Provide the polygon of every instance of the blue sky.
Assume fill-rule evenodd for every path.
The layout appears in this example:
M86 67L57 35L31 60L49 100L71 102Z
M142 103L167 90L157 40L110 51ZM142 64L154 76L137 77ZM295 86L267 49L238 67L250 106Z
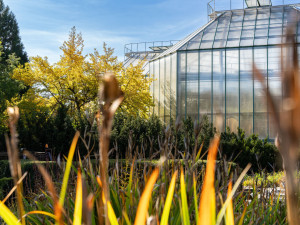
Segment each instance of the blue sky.
M85 53L91 53L95 47L101 51L103 42L106 42L110 47L115 48L115 53L121 62L123 59L124 45L133 42L179 40L198 28L207 23L207 4L208 0L134 0L27 0L4 0L4 3L9 6L15 15L19 25L22 41L29 56L47 56L51 63L58 61L61 53L59 48L67 38L71 27L75 26L78 32L81 32L85 43ZM216 10L224 10L230 8L230 0L216 0ZM231 0L231 4L232 8L243 8L243 0ZM282 4L283 0L273 0L273 5ZM285 0L284 3L296 3L300 1L289 0Z

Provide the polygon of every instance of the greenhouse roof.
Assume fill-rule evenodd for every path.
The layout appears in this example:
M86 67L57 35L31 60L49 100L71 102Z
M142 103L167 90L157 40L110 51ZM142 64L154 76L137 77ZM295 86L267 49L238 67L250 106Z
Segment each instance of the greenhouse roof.
M252 7L242 9L223 11L223 13L213 20L212 20L207 24L194 32L187 37L153 59L154 60L175 52L179 50L217 49L222 48L248 47L255 46L276 45L282 43L283 34L285 33L285 28L298 20L300 11L292 5L283 5L281 6L274 6ZM300 29L296 29L299 36L300 36ZM259 1L263 3L267 1Z

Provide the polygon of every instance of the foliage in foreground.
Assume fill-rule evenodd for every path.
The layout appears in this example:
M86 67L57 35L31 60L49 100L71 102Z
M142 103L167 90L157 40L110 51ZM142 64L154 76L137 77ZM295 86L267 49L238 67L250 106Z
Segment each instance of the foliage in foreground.
M160 222L160 224L218 224L226 221L226 224L247 224L251 221L256 221L257 224L279 224L286 223L285 205L280 196L272 194L262 197L256 191L247 192L238 187L242 179L234 176L231 181L230 174L241 173L227 164L219 165L215 168L215 159L218 145L218 138L216 138L211 145L207 164L197 169L191 164L183 170L179 164L167 164L163 162L156 169L146 164L137 164L130 159L110 168L111 181L109 185L110 191L110 200L107 204L109 209L108 214L111 224L144 224L146 219ZM55 200L51 196L51 187L47 186L49 192L44 192L33 196L36 200L32 203L32 197L23 200L25 208L25 222L29 224L52 224L56 220L59 225L71 220L76 224L95 224L99 222L98 206L103 197L101 197L102 183L96 173L98 166L92 166L91 161L87 159L82 161L78 170L72 164L72 158L75 154L75 144L78 138L78 134L73 142L66 164L61 170L65 172L62 185L56 185L61 194L59 199L65 199L62 204L65 210L62 216L62 222L58 222L58 215ZM15 224L18 219L5 209L5 205L1 204L1 216L10 215L9 219L5 220L7 224ZM72 179L66 179L77 173L76 189L73 183ZM220 174L218 181L214 182L215 170ZM233 195L233 202L227 197ZM231 192L231 183L234 184ZM215 195L216 201L212 201ZM82 210L82 216L78 212ZM137 215L145 215L140 217Z

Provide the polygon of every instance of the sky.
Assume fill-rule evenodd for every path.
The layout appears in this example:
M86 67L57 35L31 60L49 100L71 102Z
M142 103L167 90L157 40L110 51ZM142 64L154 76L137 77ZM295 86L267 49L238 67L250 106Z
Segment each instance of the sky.
M101 53L103 42L115 49L115 54L122 62L124 58L124 45L130 43L157 41L180 40L208 22L207 13L207 6L208 0L101 0L4 0L4 3L10 7L11 11L15 14L19 27L22 41L29 56L47 56L50 63L54 63L59 60L61 53L60 47L68 38L69 32L74 25L77 31L82 33L85 45L84 54L92 53L96 47ZM230 9L243 8L243 0L216 0L215 4L216 10L226 10ZM273 0L273 5L298 3L300 1L290 0Z

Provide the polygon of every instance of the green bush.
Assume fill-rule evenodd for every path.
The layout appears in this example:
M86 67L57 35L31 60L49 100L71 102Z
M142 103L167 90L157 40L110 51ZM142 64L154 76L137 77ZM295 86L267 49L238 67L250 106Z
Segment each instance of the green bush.
M276 162L279 157L279 153L277 149L274 144L270 143L267 139L260 139L257 135L253 134L246 138L245 132L239 128L237 133L231 132L229 128L227 128L226 131L221 134L220 148L222 153L229 161L233 161L237 163L242 167L245 167L248 163L252 163L252 169L255 171L265 169L268 171L276 170L280 168L280 164Z
M141 148L142 144L146 148L145 153L146 151L146 157L150 157L149 153L151 152L151 146L155 149L159 149L158 142L158 138L163 135L163 126L161 122L157 116L153 116L148 119L144 119L140 117L135 117L131 115L127 115L122 113L118 113L115 117L111 134L111 147L117 147L120 158L125 158L125 152L130 150L129 154L134 154L133 150L136 150L136 147ZM149 143L152 142L152 144Z
M170 126L166 128L157 116L153 116L148 119L144 119L124 114L117 114L114 121L111 139L111 147L118 146L119 158L125 158L125 153L130 147L131 155L138 149L144 148L146 152L146 158L152 157L153 153L164 147L163 144L167 143L168 147L172 146L172 153L178 157L181 157L178 152L192 155L195 147L197 151L203 142L203 146L202 157L208 148L210 142L216 131L210 122L207 116L203 116L200 122L195 122L189 117L183 120L179 123L172 122ZM231 132L228 127L226 131L221 133L220 148L221 157L225 157L229 161L233 161L243 168L250 162L252 165L252 170L256 171L264 169L268 171L276 170L280 168L280 163L275 163L279 157L279 153L276 147L266 139L260 139L257 135L253 134L247 137L242 129L238 129L237 133ZM156 158L160 156L158 154Z
M52 173L54 173L52 177L57 178L57 175L60 169L56 163L57 162L48 162L42 161L38 162L34 162L27 160L21 160L21 168L23 175L26 171L28 173L24 180L23 181L24 190L26 194L41 188L44 183L41 175L37 168L36 163L43 165L46 169ZM0 196L2 200L9 192L14 185L13 180L11 176L9 165L9 161L7 160L0 160Z

